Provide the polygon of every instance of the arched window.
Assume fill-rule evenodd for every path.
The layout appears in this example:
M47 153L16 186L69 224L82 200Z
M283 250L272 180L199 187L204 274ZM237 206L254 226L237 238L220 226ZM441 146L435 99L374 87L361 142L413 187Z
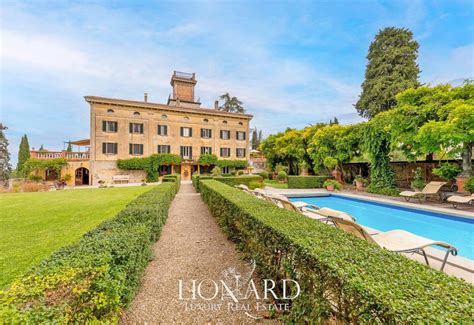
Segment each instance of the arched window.
M225 120L224 119L223 124L227 124L229 123Z
M241 122L239 122L239 125L243 125L243 123Z
M140 113L138 112L134 112L133 115L136 116L140 116Z
M204 122L207 123L210 121L207 119L203 119Z
M109 114L113 114L114 112L114 110L112 109L108 109L107 112Z
M161 117L163 119L167 119L167 115L166 114L162 114Z
M186 121L190 120L190 118L186 116L185 115L184 120L186 120Z

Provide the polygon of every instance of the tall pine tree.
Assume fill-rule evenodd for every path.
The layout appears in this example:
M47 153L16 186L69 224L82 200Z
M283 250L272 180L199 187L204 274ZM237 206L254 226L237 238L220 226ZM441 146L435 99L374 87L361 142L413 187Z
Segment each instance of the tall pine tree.
M23 164L30 158L30 149L28 139L26 133L21 139L18 156L17 171L17 172L22 173Z
M72 152L72 145L70 140L68 143L68 145L66 151L68 152Z
M11 173L10 156L8 149L8 141L3 131L7 129L8 128L1 123L0 124L0 181L3 181L8 179Z
M389 110L396 105L395 95L402 91L419 85L418 80L420 70L416 62L419 44L413 38L412 32L407 29L403 28L388 27L379 32L370 46L367 58L368 62L365 73L365 79L362 85L362 92L355 106L360 115L369 119L381 112Z

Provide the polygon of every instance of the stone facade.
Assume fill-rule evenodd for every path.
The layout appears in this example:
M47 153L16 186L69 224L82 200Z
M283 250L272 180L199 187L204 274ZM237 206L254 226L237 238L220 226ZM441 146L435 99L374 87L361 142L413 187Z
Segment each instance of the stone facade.
M183 179L190 179L191 173L196 170L196 164L203 147L208 148L221 159L249 159L249 123L253 115L222 112L216 109L201 108L199 103L194 100L195 75L175 72L172 77L173 97L169 99L167 104L150 103L145 96L144 101L136 101L90 96L84 98L90 105L90 183L96 185L100 181L112 184L114 175L129 175L131 182L138 182L145 178L144 172L119 170L116 165L117 159L126 159L134 157L146 157L152 154L158 153L158 146L169 146L170 153L180 155L184 154L181 147L192 147L192 152L186 152L185 160L181 166L174 166L169 172L181 172ZM221 148L229 148L231 154L227 157L221 157ZM230 139L222 139L221 131L229 131ZM191 136L186 136L186 132L182 128L191 128ZM166 126L166 132L159 131L159 126ZM209 135L209 131L201 131L201 129L211 130ZM245 137L238 140L238 132L241 137ZM132 144L139 145L131 148ZM237 156L238 149L241 156Z

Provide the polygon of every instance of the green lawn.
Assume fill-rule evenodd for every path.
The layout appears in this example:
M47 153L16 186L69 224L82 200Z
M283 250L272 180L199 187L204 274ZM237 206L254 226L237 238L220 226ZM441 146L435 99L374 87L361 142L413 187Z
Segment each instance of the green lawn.
M271 186L271 187L283 189L287 189L288 187L287 183L280 183L276 180L269 180L267 179L263 181L266 186Z
M28 193L14 193L0 194L0 288L4 287L17 277L23 274L30 267L49 255L56 250L79 239L84 233L98 225L102 221L113 216L129 202L140 194L151 189L150 185L118 188L65 190L61 191Z

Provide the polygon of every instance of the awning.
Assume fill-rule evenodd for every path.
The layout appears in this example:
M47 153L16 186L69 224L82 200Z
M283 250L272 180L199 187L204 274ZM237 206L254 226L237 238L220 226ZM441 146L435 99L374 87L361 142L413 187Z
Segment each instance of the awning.
M73 141L69 142L73 145L82 146L90 146L90 139L84 139L82 140Z

